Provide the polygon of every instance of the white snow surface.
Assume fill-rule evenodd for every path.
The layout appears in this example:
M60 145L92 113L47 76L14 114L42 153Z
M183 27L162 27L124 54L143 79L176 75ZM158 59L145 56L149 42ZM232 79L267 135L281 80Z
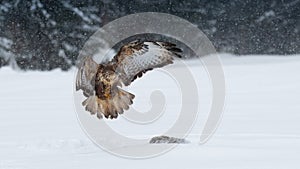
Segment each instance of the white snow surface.
M104 151L91 142L81 128L76 115L73 97L75 69L68 72L57 70L46 72L31 71L27 72L14 71L7 67L0 68L0 169L91 169L98 168L113 169L120 168L141 169L145 168L152 169L168 168L197 169L201 168L214 169L300 169L300 55L286 56L246 56L238 57L224 53L221 57L226 80L226 105L221 123L213 137L204 145L198 144L206 115L199 113L196 124L187 138L190 143L179 145L168 153L153 158L136 160L118 157ZM136 96L133 106L139 109L149 109L149 93L143 91L153 91L155 87L161 85L162 90L169 90L173 86L165 85L160 80L160 84L153 80L162 73L158 71L152 71L134 83L130 89ZM143 135L155 136L161 134L162 130L166 129L173 124L157 121L158 125L141 126L129 124L123 117L111 122L114 128L121 129L120 133L131 134L136 136ZM194 71L200 77L198 82L202 99L199 109L207 109L210 104L209 79L204 77L205 71L193 61L188 61ZM162 116L162 120L175 120L171 112ZM173 106L172 101L168 100L169 108L175 110L178 100L174 99ZM175 65L173 69L179 69Z

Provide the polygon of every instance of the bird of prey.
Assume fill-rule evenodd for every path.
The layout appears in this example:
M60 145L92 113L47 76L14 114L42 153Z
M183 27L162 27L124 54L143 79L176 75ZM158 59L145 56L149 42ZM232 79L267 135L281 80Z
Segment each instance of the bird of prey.
M121 47L118 52L113 58L112 60L106 63L98 64L90 57L86 57L78 71L76 79L76 91L82 90L85 97L87 97L82 103L86 111L89 111L92 115L96 114L99 119L103 118L103 117L112 119L116 118L126 110L128 110L130 105L133 103L134 95L120 88L124 85L127 86L137 78L142 76L146 72L155 68L159 68L169 64L172 64L175 56L181 58L181 49L177 48L175 44L167 42L142 41L136 40Z

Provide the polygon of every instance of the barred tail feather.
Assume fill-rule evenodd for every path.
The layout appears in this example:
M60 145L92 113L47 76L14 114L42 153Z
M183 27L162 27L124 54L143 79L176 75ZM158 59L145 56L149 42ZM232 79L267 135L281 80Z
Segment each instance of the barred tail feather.
M130 105L133 103L134 95L128 92L121 89L118 89L117 93L114 97L110 99L104 100L101 99L96 96L91 96L86 99L83 103L83 105L87 111L91 112L91 114L96 114L99 119L103 118L103 117L112 119L117 118L119 114L123 114L124 110L128 110Z

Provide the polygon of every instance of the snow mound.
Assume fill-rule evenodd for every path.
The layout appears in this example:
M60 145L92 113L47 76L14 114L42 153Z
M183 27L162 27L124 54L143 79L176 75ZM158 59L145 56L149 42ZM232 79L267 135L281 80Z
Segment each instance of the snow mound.
M151 144L160 144L164 143L169 144L186 144L190 142L186 140L181 138L177 138L168 136L161 135L163 136L157 136L152 138L149 142Z

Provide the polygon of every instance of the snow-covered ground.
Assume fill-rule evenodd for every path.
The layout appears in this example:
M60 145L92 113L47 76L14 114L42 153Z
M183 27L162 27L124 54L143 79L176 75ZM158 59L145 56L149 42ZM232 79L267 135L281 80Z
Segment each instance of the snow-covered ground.
M200 113L193 129L187 139L191 143L180 145L166 154L149 159L137 160L122 158L112 155L100 149L91 142L80 127L75 110L73 96L73 86L75 70L68 72L62 72L58 70L47 72L17 72L5 67L0 69L0 169L63 169L70 168L75 169L114 168L182 168L187 169L192 168L225 169L267 169L300 168L300 70L300 55L290 56L256 56L234 57L230 55L221 55L226 81L226 106L220 126L214 136L205 145L198 145L199 138L206 116ZM160 75L159 71L155 71L138 80L130 90L137 95L134 106L138 109L148 109L149 95L147 99L143 99L145 88L152 90L159 84L150 82ZM112 122L113 126L126 132L139 135L144 132L148 134L158 135L171 124L158 122L159 125L142 126L142 131L139 125L135 127L129 122L121 118ZM203 85L199 87L203 94L199 109L209 107L210 102L204 96L210 97L208 82L204 82L206 78L200 78L199 82ZM201 76L204 72L202 68L193 63L190 67ZM171 87L162 83L162 88L170 89ZM175 65L173 69L179 69Z

